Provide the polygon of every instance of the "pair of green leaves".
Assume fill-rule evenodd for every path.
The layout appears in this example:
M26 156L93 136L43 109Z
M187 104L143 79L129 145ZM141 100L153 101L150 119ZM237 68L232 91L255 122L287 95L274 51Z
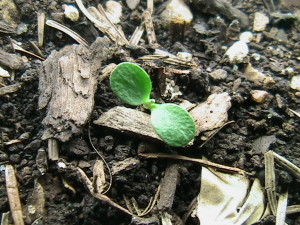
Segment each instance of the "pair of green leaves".
M195 122L188 112L177 105L169 103L163 104L156 104L150 97L152 86L152 84L149 76L142 68L135 64L127 62L125 62L118 65L111 74L110 79L110 85L113 91L121 100L130 105L137 106L142 104L151 111L151 122L156 133L169 145L177 147L186 145L195 137Z

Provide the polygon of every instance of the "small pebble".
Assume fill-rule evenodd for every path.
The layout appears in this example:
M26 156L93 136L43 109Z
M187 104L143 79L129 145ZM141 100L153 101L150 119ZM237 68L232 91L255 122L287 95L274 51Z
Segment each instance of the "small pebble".
M140 2L140 0L126 0L126 3L128 7L132 10L134 10Z
M10 77L10 75L8 71L7 71L1 67L0 68L0 77L6 78Z
M290 83L291 88L296 90L300 91L300 75L295 75L297 76L293 76L291 80L291 85Z
M270 21L268 16L263 13L259 12L257 12L254 14L253 31L263 31L265 30L267 25Z
M268 92L261 90L253 90L250 92L252 100L257 103L263 103L265 99L269 94Z
M209 75L213 80L218 81L226 79L226 78L228 74L226 73L228 72L222 69L218 69L214 71L209 74Z
M65 17L69 19L74 22L78 21L79 19L79 12L75 6L71 5L66 5L66 4L61 7L64 9L64 13Z

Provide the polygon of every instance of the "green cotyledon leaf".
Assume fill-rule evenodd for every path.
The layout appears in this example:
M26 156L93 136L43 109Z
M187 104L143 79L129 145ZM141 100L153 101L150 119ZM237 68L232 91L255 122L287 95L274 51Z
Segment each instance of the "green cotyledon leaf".
M164 141L171 146L178 147L187 145L195 136L195 123L193 119L189 113L184 109L174 104L168 103L166 104L155 104L151 109L151 122L153 127L156 132L162 139Z
M110 78L110 85L114 93L123 101L131 105L137 106L149 101L150 97L150 93L152 88L152 84L149 76L142 68L135 64L129 62L125 62L119 64L112 72Z

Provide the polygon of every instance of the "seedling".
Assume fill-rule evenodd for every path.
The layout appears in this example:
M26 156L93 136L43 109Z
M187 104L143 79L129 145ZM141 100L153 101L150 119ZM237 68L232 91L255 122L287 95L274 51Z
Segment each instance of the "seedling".
M135 106L142 105L151 111L151 122L154 129L161 139L171 146L178 147L187 145L195 136L195 122L189 113L184 109L175 104L170 103L162 104L158 104L152 99L150 99L150 95L152 87L152 83L149 76L142 68L135 64L127 62L119 64L112 72L110 78L110 85L114 93L123 101L128 104Z

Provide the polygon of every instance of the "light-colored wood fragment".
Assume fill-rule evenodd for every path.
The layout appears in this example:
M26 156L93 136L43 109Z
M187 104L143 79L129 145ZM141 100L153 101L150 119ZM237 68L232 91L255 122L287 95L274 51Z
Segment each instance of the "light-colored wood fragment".
M161 142L161 138L157 135L152 126L151 123L150 115L137 110L132 109L123 107L115 107L104 113L100 117L100 118L94 121L94 124L109 128L123 132L126 132L130 134L143 137L147 139L153 139Z
M285 220L287 208L288 192L288 191L283 192L285 193L280 194L278 201L278 204L276 218L276 225L285 225Z
M120 173L122 171L127 171L132 169L136 167L140 164L140 161L138 159L130 157L131 158L126 158L125 160L121 161L119 161L113 164L111 170L112 175L114 175Z
M287 207L287 214L299 213L300 211L300 205L291 205Z
M276 195L276 188L274 160L274 156L272 151L269 151L264 154L265 158L265 187L267 194L268 201L270 208L271 211L273 215L276 215L277 209L277 204L278 206Z
M59 159L59 152L58 141L55 139L51 138L49 139L48 140L48 155L49 159L55 161Z
M0 88L0 96L1 96L12 93L17 92L21 87L21 83L15 83L17 84L8 85L10 86L5 86Z
M146 30L149 43L150 46L154 47L158 47L158 45L155 33L152 19L150 9L149 11L148 9L143 12L143 16Z
M14 50L17 51L27 54L31 56L39 59L43 61L44 60L45 60L44 58L40 56L28 51L24 49L20 46L19 46L17 41L10 38L11 43Z
M255 83L260 84L263 86L270 86L274 84L275 84L275 82L271 75L267 75L261 72L256 69L249 63L246 67L244 72L246 79Z
M144 30L143 26L137 26L135 30L129 41L129 44L132 45L138 45L139 42L144 32Z
M93 182L94 188L96 193L103 193L107 185L106 184L105 178L104 165L102 161L97 159L93 167Z
M82 37L78 34L69 28L53 20L47 20L46 23L47 25L59 30L67 34L68 35L80 44L81 44L88 48L89 46L88 42Z
M213 130L222 126L226 122L228 118L228 114L227 112L231 106L231 101L230 103L231 98L227 92L223 92L225 93L217 94L211 94L205 102L198 105L189 112L191 114L195 121L196 125L196 137L201 132Z
M46 17L44 12L38 12L37 14L38 20L37 18L38 24L38 43L39 47L42 47L44 42L44 37L45 19Z
M5 177L6 187L10 208L13 219L15 225L24 225L23 214L21 204L18 187L18 183L17 181L14 167L11 165L7 165L6 168L5 173Z

